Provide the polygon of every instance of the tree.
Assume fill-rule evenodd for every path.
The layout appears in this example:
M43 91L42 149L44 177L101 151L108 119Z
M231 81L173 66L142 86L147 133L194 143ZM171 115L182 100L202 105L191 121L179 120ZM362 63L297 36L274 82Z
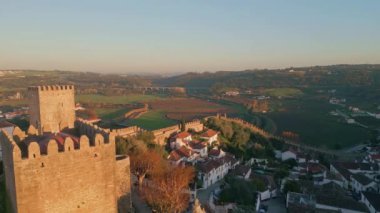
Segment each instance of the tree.
M135 137L130 137L125 139L120 137L117 137L116 140L116 154L133 155L140 153L146 152L148 148L145 142L141 140L139 140Z
M287 181L284 186L284 193L287 194L289 192L297 192L297 193L301 192L301 188L298 182L294 181Z
M188 190L190 182L193 180L195 173L193 167L184 167L178 166L176 167L168 166L160 172L156 173L152 176L150 184L144 187L144 195L147 202L155 210L160 213L167 213L165 212L176 213L183 212L188 206L190 195L186 191Z
M135 175L138 179L139 189L141 189L144 179L147 174L155 172L155 169L160 170L158 169L162 166L163 160L160 154L159 154L155 151L153 151L149 150L142 153L135 154L130 156L130 161L131 173Z

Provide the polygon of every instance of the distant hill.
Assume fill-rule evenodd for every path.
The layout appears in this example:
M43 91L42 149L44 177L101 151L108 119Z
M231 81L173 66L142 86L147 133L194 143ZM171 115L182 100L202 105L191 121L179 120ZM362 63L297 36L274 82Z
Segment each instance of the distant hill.
M226 87L244 89L259 87L292 87L296 86L300 87L317 86L380 86L380 65L365 65L338 65L324 66L302 67L282 69L271 69L236 71L223 71L212 73L208 72L200 73L189 73L167 78L155 79L154 84L162 86L180 86L189 88L192 87L200 87L209 88Z

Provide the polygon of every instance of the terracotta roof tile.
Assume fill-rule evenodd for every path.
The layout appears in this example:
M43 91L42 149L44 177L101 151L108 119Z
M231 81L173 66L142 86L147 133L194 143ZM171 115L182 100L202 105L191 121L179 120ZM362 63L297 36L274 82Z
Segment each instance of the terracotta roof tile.
M211 129L209 129L200 136L202 137L209 138L214 136L218 133L217 132Z

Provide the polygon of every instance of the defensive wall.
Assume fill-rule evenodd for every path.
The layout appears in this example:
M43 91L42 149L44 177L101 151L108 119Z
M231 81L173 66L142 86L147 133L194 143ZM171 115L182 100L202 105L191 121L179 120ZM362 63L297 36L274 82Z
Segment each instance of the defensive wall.
M4 132L0 132L0 140L2 144L7 193L12 204L12 212L29 212L59 212L131 212L130 164L128 156L115 156L115 135L100 128L81 121L75 121L81 133L78 147L70 137L65 138L63 151L58 151L58 142L52 139L48 142L46 150L42 148L37 141L30 142L26 150L21 150L13 138Z

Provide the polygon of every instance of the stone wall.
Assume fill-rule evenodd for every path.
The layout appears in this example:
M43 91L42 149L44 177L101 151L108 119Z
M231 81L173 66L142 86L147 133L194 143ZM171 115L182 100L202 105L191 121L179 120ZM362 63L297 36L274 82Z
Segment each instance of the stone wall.
M68 137L64 142L64 151L59 153L57 142L54 140L49 141L46 154L41 154L40 145L36 142L31 142L28 146L28 152L26 157L22 158L20 149L11 137L4 132L0 134L0 140L3 145L5 174L6 176L7 191L11 201L14 212L37 212L119 212L131 212L131 198L129 158L126 156L115 156L115 144L114 135L111 133L106 134L106 130L93 126L92 131L89 125L78 121L77 125L83 129L86 129L88 135L92 136L90 140L84 133L80 138L78 148L74 148L74 142Z
M199 132L203 131L204 127L203 123L199 120L193 120L195 121L187 122L185 124L185 129L186 131L191 130L189 129L196 131L194 132Z
M58 132L66 128L74 128L75 114L74 87L75 86L69 85L60 86L56 85L51 86L46 86L28 87L28 98L30 109L29 108L30 118L30 124L34 126L38 129L40 134L43 132Z
M156 144L163 145L165 145L168 138L175 133L180 131L180 129L179 125L175 125L168 127L160 129L159 129L152 131L154 136L155 136L155 140Z

